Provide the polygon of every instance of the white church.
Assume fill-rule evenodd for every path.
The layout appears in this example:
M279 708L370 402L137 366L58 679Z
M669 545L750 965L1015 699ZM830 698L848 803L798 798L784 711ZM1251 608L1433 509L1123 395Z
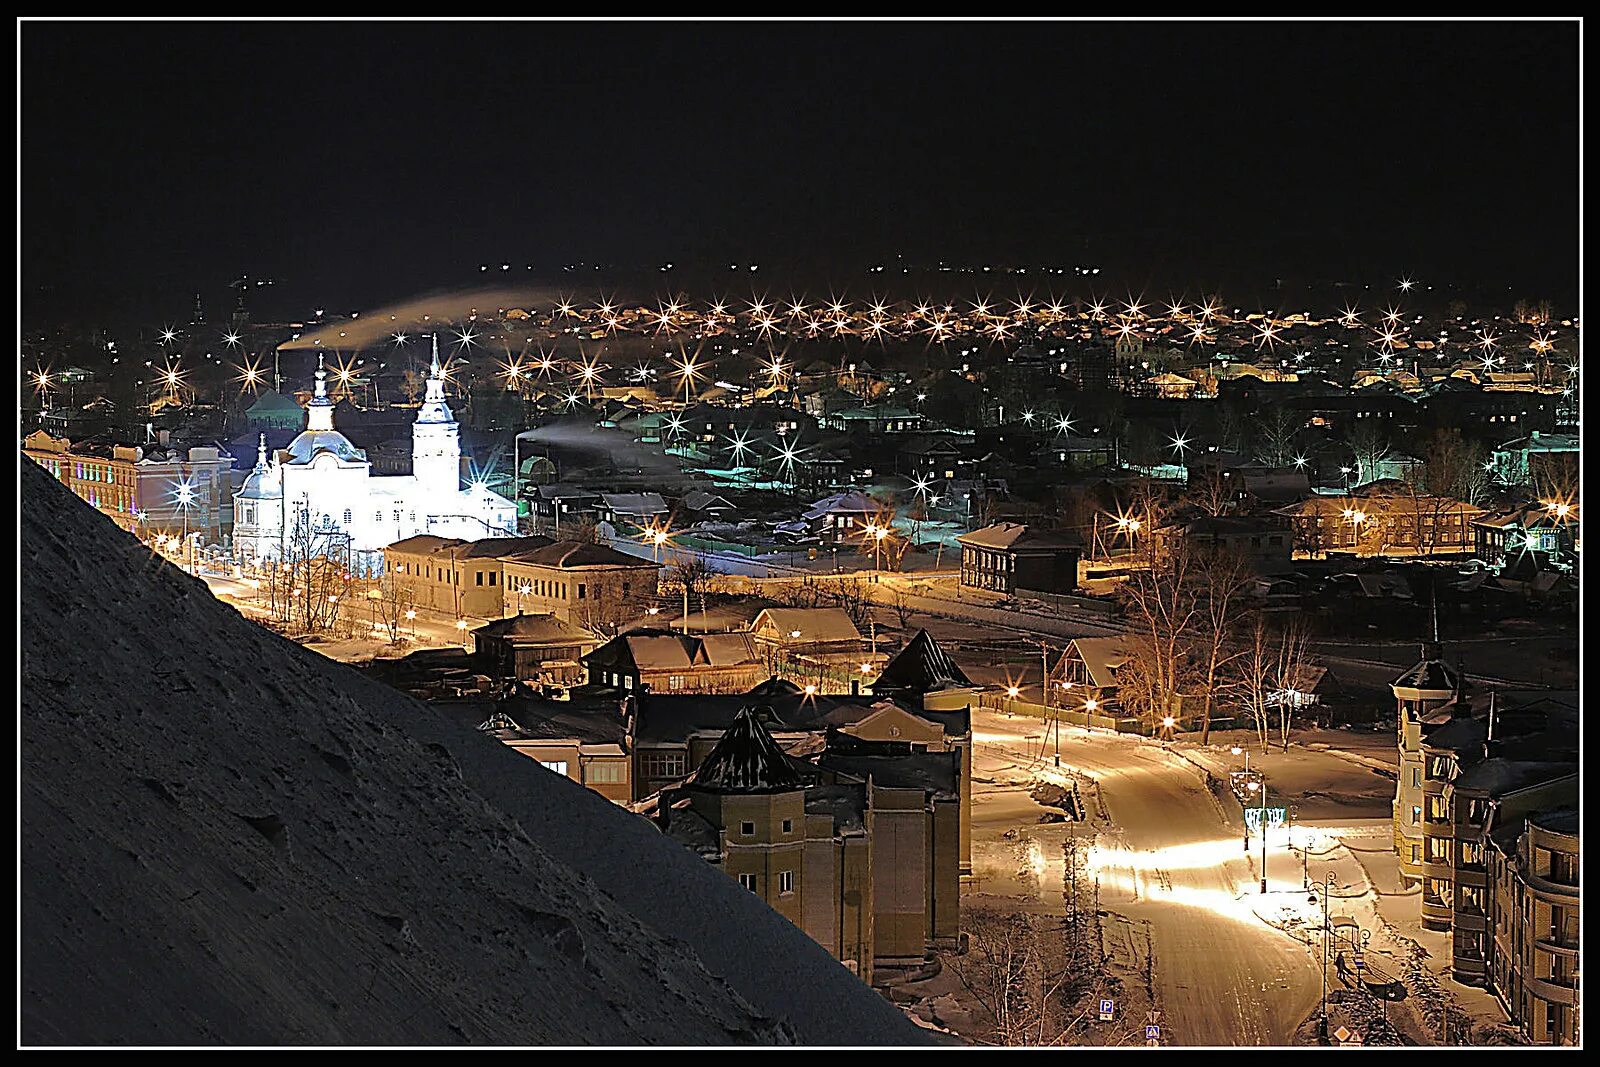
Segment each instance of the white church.
M334 402L326 392L326 374L320 355L314 394L307 407L307 426L288 446L268 457L263 434L256 465L235 496L234 546L238 561L245 564L280 561L295 553L348 547L352 568L366 575L380 571L384 546L421 533L468 540L516 535L516 504L479 483L462 487L458 425L447 403L435 337L425 398L413 427L413 468L409 476L373 476L367 456L333 427Z

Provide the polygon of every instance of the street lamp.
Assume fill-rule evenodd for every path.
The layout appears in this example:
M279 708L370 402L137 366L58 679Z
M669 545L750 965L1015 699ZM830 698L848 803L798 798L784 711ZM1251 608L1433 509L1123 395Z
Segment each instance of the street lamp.
M1247 783L1248 790L1252 793L1259 793L1261 802L1259 808L1260 813L1259 824L1262 840L1262 850L1260 891L1263 895L1267 893L1267 859L1268 839L1267 816L1267 789L1264 780L1259 782L1252 780ZM1246 849L1248 852L1248 823L1246 833Z
M1330 871L1324 881L1313 886L1308 895L1308 903L1316 904L1317 890L1321 889L1324 914L1322 955L1322 979L1320 1033L1321 1039L1326 1040L1328 1019L1327 1008L1327 975L1330 929L1330 907L1332 891L1339 886L1335 874Z

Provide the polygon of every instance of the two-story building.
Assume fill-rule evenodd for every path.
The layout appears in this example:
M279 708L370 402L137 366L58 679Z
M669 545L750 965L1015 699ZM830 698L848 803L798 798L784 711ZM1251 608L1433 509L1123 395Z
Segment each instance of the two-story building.
M1022 591L1046 593L1067 593L1077 588L1081 539L1072 534L1048 531L1015 522L1002 522L957 537L962 547L961 587L1010 596Z

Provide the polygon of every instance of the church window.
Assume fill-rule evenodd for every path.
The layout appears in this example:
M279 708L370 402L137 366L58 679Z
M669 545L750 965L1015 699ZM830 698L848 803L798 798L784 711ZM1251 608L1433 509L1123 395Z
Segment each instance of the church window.
M409 514L409 520L414 523L417 517L415 511L411 511Z
M345 509L343 516L344 524L349 525L353 519L352 511L349 509Z
M378 510L375 514L374 522L382 522L382 512Z

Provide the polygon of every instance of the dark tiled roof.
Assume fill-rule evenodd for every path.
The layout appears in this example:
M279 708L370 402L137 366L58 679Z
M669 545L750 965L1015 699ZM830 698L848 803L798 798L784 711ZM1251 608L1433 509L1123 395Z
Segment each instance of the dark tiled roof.
M958 686L969 686L973 684L963 671L925 630L920 630L911 640L885 667L874 684L874 691L903 690L922 693Z
M793 791L803 788L805 781L793 763L758 720L755 706L746 704L688 782L692 788L719 793L772 793Z
M544 613L520 614L496 620L472 630L475 635L533 641L544 641L566 643L578 642L591 643L592 639L587 632L563 622L552 615Z
M527 551L517 552L512 558L519 562L569 569L592 566L656 567L652 561L620 552L607 546L585 542L566 541L552 543L545 539L542 544Z

